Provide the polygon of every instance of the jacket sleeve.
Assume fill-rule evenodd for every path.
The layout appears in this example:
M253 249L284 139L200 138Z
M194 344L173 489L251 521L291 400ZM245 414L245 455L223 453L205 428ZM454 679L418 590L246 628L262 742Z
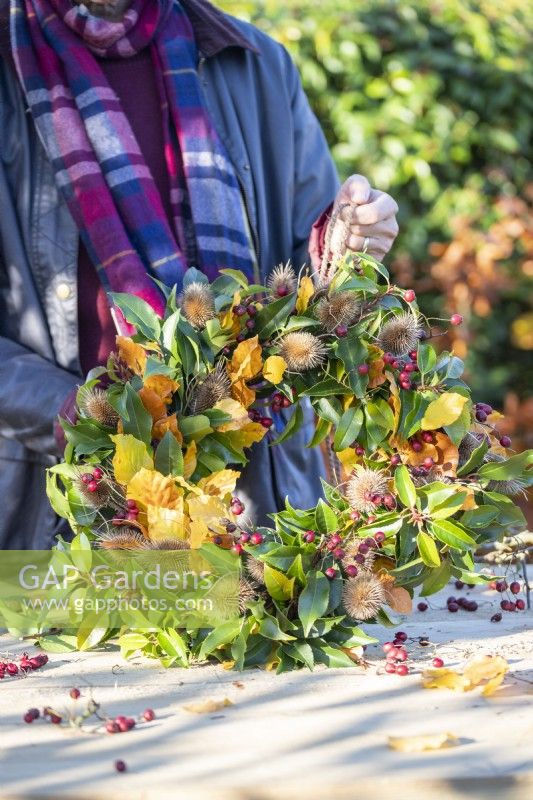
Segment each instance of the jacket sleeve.
M297 69L291 57L287 54L288 64L287 68L291 88L294 140L295 173L294 179L293 228L293 264L309 263L310 259L309 248L310 238L313 226L334 200L339 188L339 178L323 132L303 89Z
M41 454L58 455L58 448L54 434L54 422L67 397L80 382L80 378L50 362L19 344L5 337L0 337L0 437L17 440L26 447Z

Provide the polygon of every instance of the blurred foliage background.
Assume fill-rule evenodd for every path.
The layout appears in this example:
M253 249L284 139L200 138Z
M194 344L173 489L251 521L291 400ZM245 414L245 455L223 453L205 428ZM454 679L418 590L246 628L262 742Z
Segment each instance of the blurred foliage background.
M533 123L533 0L245 0L218 0L227 12L248 20L284 44L295 58L311 103L323 127L342 179L355 172L365 174L375 186L392 194L399 203L401 235L387 261L399 285L416 288L423 311L439 318L459 311L466 322L441 341L467 360L468 378L476 398L505 409L502 431L511 435L515 449L533 445Z

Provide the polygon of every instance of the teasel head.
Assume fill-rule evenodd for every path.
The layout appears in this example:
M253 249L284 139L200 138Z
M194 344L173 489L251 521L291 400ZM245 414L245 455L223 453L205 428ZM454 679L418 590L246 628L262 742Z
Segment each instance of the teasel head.
M259 587L255 582L251 581L244 577L241 577L239 583L239 596L238 600L239 604L239 610L241 614L245 614L247 607L247 603L257 600L259 593Z
M520 478L505 480L490 480L487 485L486 490L492 492L496 492L508 496L514 496L524 492L528 485L527 480ZM503 462L507 459L500 454L488 451L483 459L485 463Z
M481 445L484 440L488 442L488 438L484 433L469 431L463 438L460 443L458 449L459 456L458 463L459 468L466 464L476 449Z
M230 396L231 383L223 363L219 362L212 373L207 375L206 378L194 386L194 395L190 404L191 412L197 414L213 407L221 400Z
M349 327L358 317L361 309L360 304L353 292L347 291L340 291L328 295L320 299L317 305L315 312L316 317L322 326L327 332L331 333L339 326L344 326Z
M159 540L148 540L145 548L146 554L146 558L143 557L143 564L148 569L152 568L156 562L165 570L173 570L179 573L183 573L187 571L189 567L189 557L190 545L186 540L175 538L168 538ZM157 552L157 556L153 555Z
M106 390L95 388L88 388L82 387L79 393L78 405L84 416L93 419L109 428L116 428L119 418L118 414L109 402Z
M377 339L379 345L382 350L398 357L406 355L408 352L417 348L419 339L418 334L420 327L420 319L418 315L412 312L405 312L398 315L392 316L384 323L379 332Z
M452 479L442 471L439 465L435 465L427 470L425 470L419 474L414 471L415 467L411 473L411 475L414 485L418 487L424 486L437 481L441 483L450 484L452 483Z
M112 509L117 507L113 493L112 484L106 479L101 480L87 484L82 479L82 472L74 479L74 485L82 499L85 506L97 510L109 505ZM87 487L96 484L93 492Z
M193 282L184 289L179 301L181 310L189 323L196 329L203 329L208 321L216 316L214 297L211 289L208 284L201 282Z
M356 466L353 473L348 482L346 494L349 503L352 510L362 513L371 513L375 511L376 505L375 498L382 497L387 493L388 479L386 475L382 472L373 470L362 466Z
M249 554L247 554L245 562L245 568L247 572L256 582L260 584L264 584L264 571L265 565L262 561Z
M357 540L345 543L343 548L345 552L342 562L344 567L355 564L359 572L359 573L370 572L374 563L376 555L374 549L362 548L367 551L360 554L359 547L363 544L363 540Z
M374 575L370 573L365 573L354 578L347 579L344 584L342 599L344 608L349 616L356 620L367 620L376 616L385 601L385 593L381 581Z
M306 331L297 331L289 333L282 337L279 341L280 354L284 359L287 364L289 371L299 373L318 367L324 360L326 353L326 348L322 341L316 336Z
M267 280L267 286L271 294L274 298L278 298L286 296L294 292L297 287L297 277L290 263L289 261L285 265L281 264L276 267L270 274Z
M125 526L113 530L109 530L99 533L96 542L98 548L100 549L113 551L117 550L130 551L147 549L148 541L142 534L142 533L134 528Z

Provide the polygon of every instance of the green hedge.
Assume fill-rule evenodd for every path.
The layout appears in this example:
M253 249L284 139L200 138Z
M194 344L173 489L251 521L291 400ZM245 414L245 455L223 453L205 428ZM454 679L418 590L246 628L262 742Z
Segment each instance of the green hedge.
M220 3L228 12L246 18L287 46L299 66L306 91L323 126L342 177L357 171L366 174L375 185L390 192L399 201L401 234L393 256L405 276L405 264L419 280L431 272L430 244L453 239L452 220L458 216L470 217L475 228L485 232L501 215L501 197L525 197L528 181L532 183L533 137L533 61L531 54L533 23L533 3L514 0L352 0L262 0L251 2L228 0ZM519 239L509 258L498 265L506 274L505 285L497 296L498 318L473 314L469 322L469 365L475 392L501 403L507 384L526 394L525 369L533 369L530 352L514 345L509 333L512 320L529 312L526 276L520 271L528 244ZM424 307L442 308L443 287L433 283ZM503 364L494 364L501 355Z

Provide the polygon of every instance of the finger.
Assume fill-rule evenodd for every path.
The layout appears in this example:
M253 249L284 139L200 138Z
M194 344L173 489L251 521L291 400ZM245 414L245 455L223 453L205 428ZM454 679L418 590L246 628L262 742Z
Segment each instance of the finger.
M361 175L352 175L346 182L344 187L347 198L354 204L364 204L369 202L371 191L371 187L367 178Z
M355 252L366 252L378 259L381 259L390 249L392 245L392 240L388 239L369 237L365 237L350 235L346 243L347 248Z
M397 204L391 196L383 192L372 202L359 206L353 206L352 211L351 220L352 224L367 225L371 225L395 215L398 210Z
M395 238L398 234L399 228L395 217L391 217L385 220L382 220L373 225L360 225L354 224L350 225L349 232L351 235L363 237L368 236L376 237Z

